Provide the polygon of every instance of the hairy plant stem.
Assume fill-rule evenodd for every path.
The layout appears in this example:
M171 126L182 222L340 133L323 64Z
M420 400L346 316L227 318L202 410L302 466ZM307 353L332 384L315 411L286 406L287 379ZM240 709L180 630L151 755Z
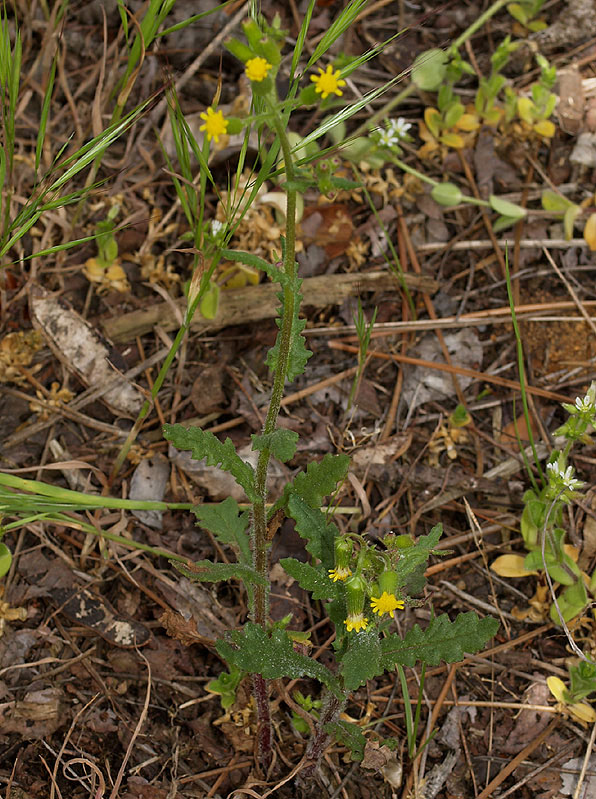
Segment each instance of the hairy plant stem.
M326 725L333 722L337 722L341 713L347 702L347 697L340 699L331 692L326 692L323 700L323 704L314 736L309 740L305 756L306 764L301 773L301 779L308 780L312 777L319 764L331 737L324 729Z
M283 314L279 334L279 349L270 402L263 428L263 435L271 434L276 428L288 367L296 297L291 286L285 286L283 290ZM271 454L269 449L262 449L259 454L256 470L255 483L257 498L253 505L252 522L252 544L253 566L259 575L268 578L268 553L267 518L266 511L268 466ZM296 191L293 187L294 173L291 151L285 130L274 108L272 112L271 123L279 139L285 163L285 172L287 181L286 236L283 265L284 273L293 279L295 275L295 235ZM260 759L267 766L271 760L272 728L266 681L259 675L254 675L253 684L258 717L258 751ZM255 590L254 606L251 610L251 617L254 622L264 626L267 620L269 588L258 585Z

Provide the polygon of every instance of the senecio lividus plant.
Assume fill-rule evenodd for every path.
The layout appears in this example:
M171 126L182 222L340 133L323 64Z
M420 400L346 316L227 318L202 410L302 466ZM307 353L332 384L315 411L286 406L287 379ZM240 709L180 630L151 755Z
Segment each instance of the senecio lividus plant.
M274 378L262 434L252 436L256 467L239 457L230 438L222 443L211 432L179 425L164 425L164 436L177 447L230 473L246 493L250 507L242 510L232 497L215 506L198 506L193 509L199 525L212 533L219 542L235 549L236 563L197 562L174 566L193 581L240 580L246 589L250 618L241 630L231 630L216 646L230 668L230 679L209 684L229 705L239 671L251 675L257 716L257 746L259 763L266 767L272 762L273 728L269 702L270 679L309 677L322 685L321 705L312 719L314 732L307 747L304 766L312 773L332 736L349 746L355 759L362 759L365 739L359 728L340 719L351 692L388 670L462 659L465 652L477 652L495 633L499 624L492 618L481 619L474 613L462 613L452 622L447 615L432 618L425 631L416 625L403 637L390 630L393 613L418 603L410 597L422 591L426 561L435 550L442 532L440 524L421 537L389 535L378 545L355 533L341 534L329 514L322 510L324 497L335 495L347 475L349 457L326 455L295 476L275 502L268 504L267 476L271 457L288 463L296 452L298 434L277 425L284 385L303 373L310 355L302 335L305 322L299 319L300 285L295 258L296 192L308 181L306 169L297 169L288 134L290 110L321 101L329 104L341 97L345 81L336 67L316 65L308 86L299 92L299 78L291 82L287 98L279 99L275 80L281 57L281 40L277 27L267 28L252 21L244 25L246 44L234 39L226 45L244 63L246 75L252 84L254 113L251 120L226 120L221 111L211 107L205 112L203 127L208 141L240 125L257 125L262 145L260 160L273 164L288 201L281 262L271 265L249 253L222 250L223 257L260 268L281 287L277 339L266 360ZM310 558L309 563L286 557L280 564L316 600L325 601L329 618L335 626L335 668L330 668L308 656L307 634L291 628L291 617L272 623L269 617L269 554L271 543L286 516L293 519Z

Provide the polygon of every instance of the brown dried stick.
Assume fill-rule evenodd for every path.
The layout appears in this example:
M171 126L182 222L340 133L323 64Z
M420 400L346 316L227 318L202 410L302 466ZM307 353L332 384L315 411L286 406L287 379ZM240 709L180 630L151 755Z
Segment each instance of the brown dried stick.
M392 360L405 363L457 374L512 389L521 392L521 387L518 381L511 380L498 376L444 363L428 361L421 359L394 353L390 354L369 349L368 356L388 360ZM526 386L525 390L530 394L543 397L558 402L570 402L570 398L558 393L532 386ZM358 348L336 340L332 340L327 343L330 348L354 353L358 352Z
M277 316L279 287L272 283L265 283L258 286L221 292L217 318L209 320L197 316L191 326L193 331L202 332L219 329L229 326L245 324ZM351 296L355 296L365 291L399 291L399 282L387 272L376 271L362 274L325 275L306 279L302 283L303 306L323 307L329 305L338 305ZM166 331L178 327L178 322L169 306L162 302L145 310L131 312L123 316L104 321L103 325L106 335L113 341L123 342L150 332L157 324ZM405 275L405 282L409 288L432 293L439 287L435 280L425 276ZM186 306L186 298L176 302L183 310Z
M560 718L555 718L551 723L504 767L475 799L488 799L493 796L494 792L512 772L538 748L550 735L560 722Z
M406 244L411 263L415 271L419 276L422 272L419 261L406 225L401 206L398 205L398 223ZM451 365L451 357L441 329L437 328L435 332L445 360L446 364ZM433 321L437 319L437 315L428 292L423 292L422 298L429 316ZM455 391L459 402L465 407L466 403L461 387L457 378L457 373L452 371L451 374Z

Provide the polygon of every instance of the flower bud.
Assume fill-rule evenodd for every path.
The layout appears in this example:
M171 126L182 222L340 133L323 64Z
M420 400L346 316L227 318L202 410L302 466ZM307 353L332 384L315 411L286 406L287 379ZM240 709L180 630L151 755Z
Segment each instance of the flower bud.
M363 610L367 585L361 575L357 574L352 576L345 582L347 611L349 617L354 617L360 615Z

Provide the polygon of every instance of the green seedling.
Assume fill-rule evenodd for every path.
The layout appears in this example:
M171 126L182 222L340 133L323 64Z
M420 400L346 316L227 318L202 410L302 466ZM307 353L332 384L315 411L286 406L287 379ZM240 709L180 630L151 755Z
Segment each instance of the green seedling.
M319 699L315 699L310 695L305 696L297 689L293 694L293 699L303 710L312 715L313 719L319 718L319 712L322 706L322 701ZM309 734L310 728L307 721L294 710L292 713L292 724L297 731L303 735Z
M205 690L211 693L219 695L222 708L225 712L235 703L237 690L239 684L245 675L245 672L235 666L231 666L228 672L222 672L217 679L213 680L206 684Z
M358 307L357 312L354 316L354 321L359 344L358 355L358 365L356 374L354 378L348 400L347 409L349 411L351 407L363 374L372 332L375 324L378 309L375 308L370 322L367 326L366 320L360 299L358 297Z
M83 271L90 282L98 285L100 292L112 289L122 292L128 291L130 287L125 273L121 265L118 255L118 245L114 235L115 226L115 220L120 210L117 204L111 207L106 218L96 224L96 231L95 240L97 247L97 256L86 261Z
M506 85L506 79L501 73L513 52L519 47L519 43L513 42L508 35L499 45L491 57L491 73L488 78L480 77L479 84L474 103L476 112L482 121L490 125L497 125L503 117L504 111L497 101L499 95Z
M533 132L541 137L552 138L555 132L554 124L550 120L557 102L557 96L551 90L556 81L556 68L549 65L548 61L539 52L536 56L536 60L540 69L540 79L531 85L531 97L526 96L517 98L517 113L520 120Z
M519 0L519 2L511 3L507 4L507 10L510 14L522 27L523 34L539 32L548 26L545 20L537 17L546 0Z
M563 407L569 414L568 421L556 431L555 435L562 437L566 442L562 450L553 451L546 468L546 479L543 487L528 490L524 496L525 505L521 518L521 532L528 554L524 557L513 555L500 556L490 567L501 576L520 576L545 573L550 580L563 588L556 594L550 609L550 617L554 623L568 622L583 613L590 601L596 597L596 570L591 577L581 572L576 563L578 553L565 542L566 531L563 526L563 508L577 497L583 483L574 476L573 466L569 465L569 457L574 443L589 443L588 429L596 424L596 383L592 383L585 397L578 397L574 405L564 403Z
M562 708L566 710L577 720L584 723L596 723L596 711L591 703L583 701L596 692L596 664L585 660L580 660L577 664L569 666L570 683L568 688L559 677L551 676L547 679L547 684L551 693L557 700Z
M476 130L479 126L479 122L473 114L467 113L465 108L454 91L453 86L449 83L445 83L439 90L437 97L438 108L427 107L424 112L424 125L420 124L420 136L427 143L419 150L419 155L423 158L431 154L442 145L456 149L464 148L465 142L462 133Z

